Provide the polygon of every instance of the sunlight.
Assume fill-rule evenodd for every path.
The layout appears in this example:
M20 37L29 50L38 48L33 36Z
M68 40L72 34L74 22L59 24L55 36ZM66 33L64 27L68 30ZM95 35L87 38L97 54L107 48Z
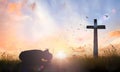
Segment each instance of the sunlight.
M61 59L65 59L66 58L66 54L63 52L61 51L56 54L56 58Z

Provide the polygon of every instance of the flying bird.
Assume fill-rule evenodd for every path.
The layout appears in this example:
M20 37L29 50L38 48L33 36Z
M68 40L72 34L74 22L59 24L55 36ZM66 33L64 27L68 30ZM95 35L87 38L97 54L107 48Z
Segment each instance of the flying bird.
M88 19L88 16L85 17Z
M106 18L108 18L108 15L105 15Z

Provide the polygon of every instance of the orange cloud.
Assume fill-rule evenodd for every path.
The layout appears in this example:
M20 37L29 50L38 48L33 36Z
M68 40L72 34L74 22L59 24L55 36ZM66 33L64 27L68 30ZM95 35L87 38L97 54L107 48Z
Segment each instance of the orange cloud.
M14 13L18 15L22 14L21 13L21 6L22 8L21 3L9 3L8 6L8 10L6 10L10 13Z
M120 37L120 30L115 30L117 31L113 31L109 33L109 36L112 37Z

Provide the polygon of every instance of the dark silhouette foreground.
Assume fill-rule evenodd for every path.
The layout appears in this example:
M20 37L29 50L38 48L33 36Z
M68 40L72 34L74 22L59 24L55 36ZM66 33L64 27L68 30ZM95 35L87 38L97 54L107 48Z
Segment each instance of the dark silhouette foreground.
M50 53L48 49L44 51L38 50L30 50L24 51L20 53L19 57L22 62L21 63L21 72L42 72L45 68L50 62L52 58L52 54Z

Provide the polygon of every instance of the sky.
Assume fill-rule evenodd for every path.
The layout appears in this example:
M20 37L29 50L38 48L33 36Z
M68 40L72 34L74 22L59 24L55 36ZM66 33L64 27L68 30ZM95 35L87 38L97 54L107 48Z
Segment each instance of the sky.
M89 48L92 48L93 42L93 30L87 29L86 28L87 25L94 25L93 20L96 19L98 20L98 25L105 25L107 29L99 30L99 47L104 47L110 44L120 44L120 7L120 0L0 0L0 49L3 51L17 51L19 52L24 50L33 49L50 49L53 53L54 51L56 52L61 50L68 51L72 50L72 48L85 47L89 52Z

